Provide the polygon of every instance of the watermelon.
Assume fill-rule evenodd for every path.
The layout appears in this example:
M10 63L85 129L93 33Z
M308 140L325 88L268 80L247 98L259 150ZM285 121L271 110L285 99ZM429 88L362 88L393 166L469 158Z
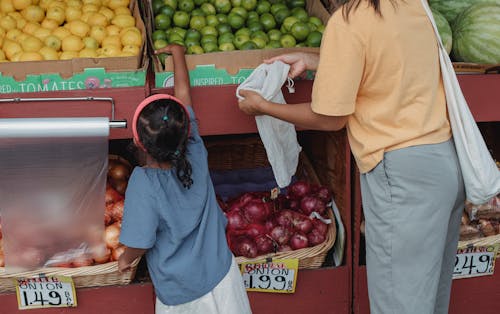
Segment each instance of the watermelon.
M448 55L451 51L452 47L452 31L450 26L448 22L444 16L440 12L436 10L431 8L432 13L443 45L448 53Z
M457 61L491 64L496 64L500 63L500 4L486 3L477 3L467 8L458 15L452 27L453 37L452 57Z
M457 15L471 5L474 4L486 2L494 2L497 0L428 0L430 7L440 12L448 21L453 28L452 24Z

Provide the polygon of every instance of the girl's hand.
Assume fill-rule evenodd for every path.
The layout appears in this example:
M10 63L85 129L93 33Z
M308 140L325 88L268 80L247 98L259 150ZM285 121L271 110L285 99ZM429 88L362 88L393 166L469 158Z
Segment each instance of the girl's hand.
M118 261L118 269L120 273L127 271L131 269L131 264L126 261L123 253L119 258Z
M294 52L280 55L264 60L264 62L269 64L277 61L281 61L285 63L290 65L289 75L288 76L293 79L304 74L306 70L316 70L318 63L319 59L319 55L315 53Z
M260 115L265 114L263 107L267 102L261 95L254 91L248 90L240 90L239 95L245 99L239 100L238 104L241 111L249 115Z
M170 44L153 52L156 54L164 53L171 54L177 53L181 54L185 54L186 49L184 46L176 44Z

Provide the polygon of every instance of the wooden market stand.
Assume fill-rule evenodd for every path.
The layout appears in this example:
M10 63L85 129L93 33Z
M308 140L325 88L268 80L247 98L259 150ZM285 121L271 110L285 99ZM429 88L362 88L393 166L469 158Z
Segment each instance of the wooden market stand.
M365 267L360 264L359 249L360 245L359 224L360 204L356 178L345 131L328 134L316 134L319 142L302 144L315 164L328 168L317 175L332 188L340 211L346 234L345 252L343 264L337 267L329 266L318 269L299 271L296 293L289 295L249 292L249 296L254 314L281 313L294 314L323 313L333 314L368 313ZM200 132L204 137L253 134L257 132L254 119L239 112L235 95L236 85L193 87L193 98L200 127ZM115 286L83 288L77 290L78 307L74 309L55 309L31 310L30 313L154 313L154 292L150 281L140 281L124 286ZM494 313L499 308L500 275L454 281L452 301L452 313ZM154 88L150 75L144 87L47 92L2 95L3 98L54 97L113 97L115 104L115 118L130 122L136 105L149 94L172 91ZM110 116L109 104L94 102L76 102L64 104L41 102L0 105L1 118L18 117L37 117ZM497 102L500 97L500 75L460 75L460 81L477 121L500 121L500 109ZM290 103L309 100L312 81L301 81L296 83L296 94L288 94L284 89L285 97ZM12 293L0 294L0 313L18 313L16 296ZM111 129L110 141L131 139L131 129ZM334 153L325 151L327 147L336 149ZM305 134L307 139L307 131L298 131Z

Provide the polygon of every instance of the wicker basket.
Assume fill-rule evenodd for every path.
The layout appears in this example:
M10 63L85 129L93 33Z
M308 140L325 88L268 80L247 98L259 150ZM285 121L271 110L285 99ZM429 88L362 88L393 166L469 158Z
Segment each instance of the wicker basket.
M205 141L208 152L208 161L210 169L215 170L228 170L261 168L270 166L267 157L265 149L259 137L254 137L223 140ZM329 250L333 247L336 237L336 233L335 218L331 209L328 209L328 215L332 222L328 227L327 235L325 241L318 245L311 247L292 251L275 253L264 255L251 259L243 257L237 257L236 261L240 263L271 258L288 259L299 258L299 269L311 269L321 267L326 257ZM297 178L303 180L316 184L321 184L315 172L313 167L303 152L299 155L299 162L296 173Z
M463 241L459 241L458 245L458 249L465 248L472 245L477 246L486 246L498 244L500 243L500 234L496 234L496 235L474 239ZM495 257L500 258L500 250Z
M72 277L75 287L76 288L116 285L124 285L130 283L135 276L135 273L140 260L140 257L133 262L130 270L120 273L118 270L118 263L116 261L98 265L73 268L64 268L54 267L42 268L30 271L11 273L6 273L5 268L0 268L0 292L10 292L15 291L14 278L31 278L36 277L43 273L45 276L54 275L67 276Z

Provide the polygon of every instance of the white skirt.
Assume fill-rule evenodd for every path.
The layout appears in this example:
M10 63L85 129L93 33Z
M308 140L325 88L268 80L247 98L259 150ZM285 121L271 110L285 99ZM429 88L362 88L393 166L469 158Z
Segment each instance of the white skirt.
M196 314L200 313L205 314L252 314L248 298L239 268L233 255L231 267L229 271L219 284L210 292L201 297L190 302L178 305L165 305L156 297L156 305L155 314Z

